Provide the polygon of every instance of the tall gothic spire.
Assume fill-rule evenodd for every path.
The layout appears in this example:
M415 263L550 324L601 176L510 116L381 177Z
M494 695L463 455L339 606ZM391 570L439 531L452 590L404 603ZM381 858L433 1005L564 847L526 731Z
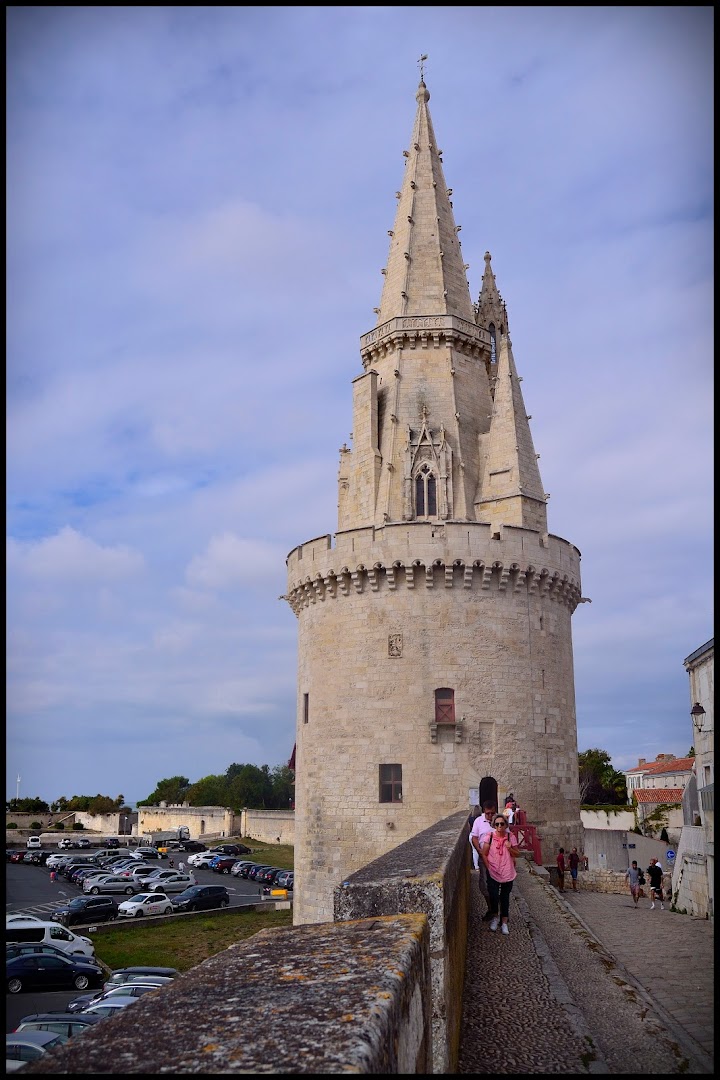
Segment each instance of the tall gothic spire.
M398 196L398 206L391 239L378 318L378 325L398 316L454 315L474 323L474 316L457 227L455 223L450 198L452 191L447 188L442 169L442 152L438 150L428 107L430 95L422 77L416 94L417 110L409 149L403 152L406 160L403 182Z

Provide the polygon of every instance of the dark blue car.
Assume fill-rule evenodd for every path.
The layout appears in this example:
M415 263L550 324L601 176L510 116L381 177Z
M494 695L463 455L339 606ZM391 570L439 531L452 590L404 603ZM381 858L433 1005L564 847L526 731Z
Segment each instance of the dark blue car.
M102 970L91 964L71 958L64 958L45 955L25 954L6 961L6 990L13 994L26 990L50 991L60 989L74 989L83 990L102 987L105 977Z

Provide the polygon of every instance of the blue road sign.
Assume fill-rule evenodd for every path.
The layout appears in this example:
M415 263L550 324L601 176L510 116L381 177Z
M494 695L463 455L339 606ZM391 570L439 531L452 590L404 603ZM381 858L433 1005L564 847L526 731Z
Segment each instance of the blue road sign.
M674 850L670 849L669 848L666 852L666 858L667 860L672 862L675 858L676 854Z

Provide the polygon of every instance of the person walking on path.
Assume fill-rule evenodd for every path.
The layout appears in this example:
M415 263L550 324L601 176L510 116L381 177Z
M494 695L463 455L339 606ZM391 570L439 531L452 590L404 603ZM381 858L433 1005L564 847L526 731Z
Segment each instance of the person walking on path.
M510 834L507 820L504 816L496 814L492 824L492 830L485 838L481 848L481 855L487 871L487 881L490 900L491 919L489 927L490 931L496 932L500 921L501 933L505 936L509 936L509 898L517 873L514 860L520 855L520 848L516 846Z
M625 873L625 877L629 885L635 908L637 908L640 895L640 877L641 873L638 868L637 861L633 860L631 865Z
M497 808L493 800L484 800L483 805L483 813L475 819L470 835L470 839L474 849L480 858L482 845L487 837L492 831L493 827L492 823L496 815ZM492 920L491 904L487 878L487 871L484 863L479 869L478 879L480 892L487 904L487 910L481 919L485 922Z
M55 870L53 868L50 872L50 882L55 883L57 879L57 875Z
M178 865L178 868L181 873L184 873L185 869L185 863L181 860Z
M663 872L662 867L658 862L656 858L652 858L646 872L650 880L651 892L651 901L650 910L655 909L655 901L659 899L660 905L660 909L664 911L662 879L663 881Z
M564 892L564 875L566 870L566 866L564 849L562 846L559 850L556 860L558 879L558 887L560 892Z
M578 870L580 858L576 847L573 847L568 859L570 874L572 882L572 890L577 891Z

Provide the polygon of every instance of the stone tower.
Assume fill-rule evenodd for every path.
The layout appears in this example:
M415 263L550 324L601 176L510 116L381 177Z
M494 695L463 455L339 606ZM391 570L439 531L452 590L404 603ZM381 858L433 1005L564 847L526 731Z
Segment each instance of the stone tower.
M353 446L340 449L337 533L305 542L288 555L288 600L299 622L298 700L296 770L295 923L332 920L332 889L354 870L437 821L469 805L469 793L485 777L495 777L500 794L511 790L541 834L545 860L553 861L557 845L581 846L571 616L581 597L580 554L571 543L547 532L546 500L511 346L506 309L497 288L488 252L478 305L471 301L459 236L428 107L429 93L422 78L416 94L417 110L397 203L376 327L360 339L362 371L353 382Z

